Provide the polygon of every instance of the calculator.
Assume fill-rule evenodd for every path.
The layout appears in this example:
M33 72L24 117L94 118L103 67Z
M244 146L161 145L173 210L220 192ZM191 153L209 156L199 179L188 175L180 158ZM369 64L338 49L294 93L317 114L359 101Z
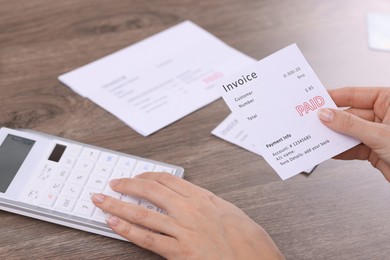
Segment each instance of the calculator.
M122 153L30 130L19 130L1 127L0 135L0 209L6 211L106 236L124 240L123 238L113 232L105 223L106 213L93 205L90 198L93 193L103 193L129 203L133 203L144 206L149 209L164 213L161 209L147 201L113 191L108 184L110 179L123 178L131 178L143 172L166 172L183 178L184 172L183 168L169 164Z

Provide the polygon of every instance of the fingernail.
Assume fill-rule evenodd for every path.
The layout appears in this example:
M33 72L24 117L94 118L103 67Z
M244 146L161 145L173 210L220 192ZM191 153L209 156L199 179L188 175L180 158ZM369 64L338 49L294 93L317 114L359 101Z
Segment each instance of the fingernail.
M92 197L92 201L96 202L101 203L103 202L105 198L104 195L100 194L93 194Z
M110 181L110 186L112 187L118 184L119 182L119 180L118 179L114 179Z
M329 109L323 108L322 108L318 111L318 115L321 120L327 122L329 122L333 121L334 117L334 112Z
M118 225L119 221L119 219L113 216L108 216L106 220L106 223L110 226L114 226Z

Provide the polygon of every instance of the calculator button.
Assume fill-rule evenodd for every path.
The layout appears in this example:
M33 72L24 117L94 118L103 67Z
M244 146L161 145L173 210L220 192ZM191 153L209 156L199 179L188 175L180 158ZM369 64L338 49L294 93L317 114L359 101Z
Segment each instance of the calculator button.
M70 181L77 184L77 185L81 185L84 186L88 178L88 173L79 171L73 171L69 179L69 181Z
M56 167L53 163L49 162L48 162L43 165L43 166L40 170L38 176L38 180L43 181L45 181L50 178L51 175L56 171Z
M134 167L137 161L138 160L132 159L134 158L125 157L121 156L118 161L117 166L118 167L127 169L131 169L131 171Z
M76 157L72 156L63 156L60 161L61 166L69 168L73 168L73 165L74 167L76 161Z
M93 187L99 190L103 190L107 182L107 178L109 177L102 175L95 175L93 174L90 178L88 184L89 187Z
M62 192L62 194L77 198L79 197L82 191L83 187L78 185L74 183L67 183L64 188Z
M173 174L177 171L174 169L166 166L160 165L156 165L155 169L153 170L156 172L164 172L172 174Z
M99 222L105 222L107 214L105 212L98 208L97 207L93 215L92 219Z
M111 174L113 169L112 166L111 166L107 164L97 164L94 169L93 172L93 174L97 174L107 176L107 178L110 177Z
M79 160L76 164L74 168L76 170L85 172L90 173L92 170L94 166L94 162L89 160Z
M31 204L35 204L37 203L39 198L40 198L41 193L41 189L40 189L36 187L31 187L27 189L20 198L21 201Z
M56 178L64 181L69 177L70 173L70 169L63 168L59 168L56 172L54 176Z
M58 194L59 193L60 193L64 185L63 181L59 180L54 180L52 181L51 181L48 187L48 191L53 192Z
M91 201L91 198L93 194L101 192L101 191L95 188L91 187L88 187L84 189L82 194L80 200L89 201Z
M87 159L87 160L96 161L98 159L100 152L99 150L87 147L81 151L81 153L80 158Z
M99 162L107 164L112 166L115 165L118 159L118 156L114 154L106 152L102 152L99 158Z
M57 198L57 194L51 191L46 191L40 200L40 205L45 207L52 208Z
M62 196L57 200L56 209L57 209L61 211L70 212L72 211L75 205L77 200L73 197L67 196Z
M111 189L111 188L108 184L107 186L103 193L108 196L110 196L116 199L119 199L120 201L120 199L122 195L122 194L115 191Z
M93 204L93 203L86 201L79 201L75 209L74 214L77 216L90 218L92 215L96 207Z
M115 168L114 173L113 171L112 179L125 178L130 178L131 176L132 170L125 168Z
M145 172L149 172L153 171L155 165L149 162L143 161L137 161L136 167L135 168L132 174L133 177L140 174Z

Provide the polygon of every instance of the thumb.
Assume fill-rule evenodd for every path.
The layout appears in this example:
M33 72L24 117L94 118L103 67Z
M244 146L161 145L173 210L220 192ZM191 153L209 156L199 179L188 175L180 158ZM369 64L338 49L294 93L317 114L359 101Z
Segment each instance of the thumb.
M376 123L365 120L355 115L342 110L334 109L323 108L318 111L319 120L328 127L333 130L337 132L351 136L361 141L365 144L370 147L376 147L383 142L383 136L381 136L383 129Z

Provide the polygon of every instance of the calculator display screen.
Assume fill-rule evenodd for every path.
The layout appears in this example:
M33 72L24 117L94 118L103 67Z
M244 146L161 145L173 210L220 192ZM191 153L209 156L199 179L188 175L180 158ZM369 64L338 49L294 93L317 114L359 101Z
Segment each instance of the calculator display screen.
M10 134L8 134L4 141L0 146L0 192L5 193L7 189L17 173L36 141L25 138Z

